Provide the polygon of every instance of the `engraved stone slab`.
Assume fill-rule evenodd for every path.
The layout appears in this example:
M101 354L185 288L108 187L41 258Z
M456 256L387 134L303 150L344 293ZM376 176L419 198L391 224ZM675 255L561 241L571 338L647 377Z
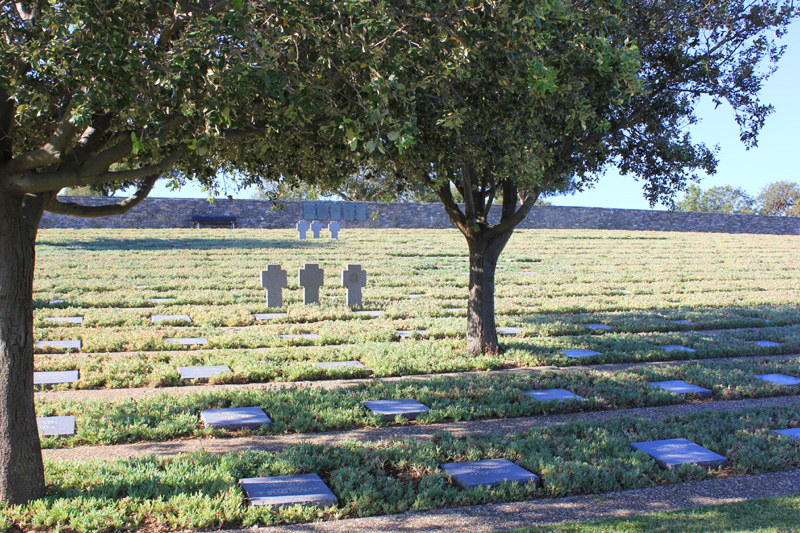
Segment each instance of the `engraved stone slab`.
M523 331L523 327L498 327L497 332L502 335L517 335Z
M45 347L61 349L80 349L82 345L82 340L44 340L42 341L35 341L34 346L37 347Z
M585 401L585 398L582 397L562 388L557 389L533 390L524 391L523 394L530 396L535 400L540 401L550 401L554 400L558 401L573 400Z
M313 220L311 224L310 223L310 228L312 232L312 235L315 239L320 237L320 231L322 228L322 224L317 220Z
M354 311L353 314L359 316L369 316L375 318L375 317L379 317L385 315L385 311L379 310L363 310L361 311Z
M281 269L279 264L268 265L267 269L261 272L261 287L266 289L267 301L268 307L278 308L282 307L282 289L288 287L287 274L286 270Z
M330 220L342 220L342 207L341 203L337 202L333 202L330 206Z
M174 344L187 346L196 345L203 345L207 343L207 338L164 338L165 343Z
M592 323L590 324L583 324L581 325L585 327L592 330L612 330L611 326L605 324L597 323Z
M773 373L769 374L764 374L754 376L763 380L771 382L778 385L795 385L800 384L800 379L787 375L779 373Z
M312 364L315 366L321 368L328 369L351 368L360 368L367 369L367 367L359 361L330 361L328 362L316 362Z
M287 316L287 313L259 313L253 315L256 320L263 321L267 321L276 319L281 318Z
M389 418L393 418L398 415L408 419L415 419L422 413L431 409L415 399L391 399L387 400L364 401L363 404L374 413Z
M69 302L68 300L58 299L53 299L55 300L50 300L48 304L49 306L53 306L70 303Z
M456 313L466 312L469 310L466 308L448 308L445 310L449 312Z
M51 436L66 436L75 434L75 416L52 416L50 417L38 417L36 418L39 434L46 437Z
M316 218L316 204L312 203L303 203L303 218L307 220L311 220Z
M303 286L304 294L304 304L319 303L319 289L324 283L324 270L319 267L317 263L305 263L303 267L298 271L299 279L299 284Z
M296 229L298 232L298 237L301 241L306 239L306 234L309 228L309 223L305 220L299 220L296 225Z
M402 339L410 338L414 336L414 334L423 335L427 334L429 330L397 330L398 336Z
M266 425L272 425L272 422L261 407L246 407L244 408L226 408L201 410L200 416L206 427L211 427L217 429L222 429L233 430L245 428L256 428Z
M690 348L679 345L664 345L660 346L660 348L667 352L674 351L678 351L695 352L695 350Z
M506 459L491 459L489 460L442 464L441 466L449 475L455 484L465 489L475 488L481 486L498 486L505 482L532 483L538 486L539 480L538 476Z
M316 218L320 220L328 220L330 217L329 206L328 202L317 202L316 205Z
M347 221L351 221L355 220L355 206L351 203L347 202L342 205L343 215L343 220Z
M648 385L668 391L675 394L684 395L695 394L702 397L711 397L714 393L709 389L694 385L681 380L672 380L670 381L648 382Z
M783 435L800 439L800 428L791 428L789 429L779 430L775 430L775 432Z
M200 366L178 367L177 370L180 375L181 379L188 380L193 379L206 380L219 374L224 373L232 373L231 369L226 365L222 365L218 366Z
M720 468L727 465L727 459L684 438L662 440L631 443L632 447L648 454L663 468L669 470L676 468L684 464L691 464L711 468Z
M576 358L587 357L595 355L600 355L600 353L592 350L586 349L568 349L566 350L560 350L560 354L561 353L571 358Z
M362 306L362 293L361 289L366 286L366 273L359 264L348 264L347 269L342 271L342 286L347 288L347 306Z
M359 221L367 221L367 204L355 204L355 219Z
M167 320L170 321L176 321L193 322L189 315L152 315L151 318L153 323L156 323Z
M305 334L287 334L279 335L279 338L285 340L302 340L300 339L315 340L321 338L319 334L311 333L307 333Z
M682 325L692 325L695 323L694 322L687 320L671 320L672 323Z
M409 294L408 297L410 299L417 299L425 296L425 294L417 293L415 294Z
M84 319L81 317L46 317L45 321L54 323L63 324L82 324Z
M34 385L50 385L66 383L71 383L79 379L79 370L71 370L67 371L58 371L38 372L34 372Z
M780 343L775 342L771 341L761 340L757 340L759 341L748 341L749 344L754 344L760 347L773 347L780 346Z
M340 224L334 220L330 222L329 223L327 228L330 233L330 237L333 239L338 239L338 232L340 229Z
M278 507L299 504L305 506L317 506L323 508L336 505L338 502L337 498L317 474L306 474L286 476L277 476L253 478L245 478L238 480L252 505L260 506L267 505Z
M627 290L620 290L620 293L624 295L630 295L631 293L631 291Z
M148 300L150 303L157 304L162 304L175 302L177 300L174 298L152 298Z

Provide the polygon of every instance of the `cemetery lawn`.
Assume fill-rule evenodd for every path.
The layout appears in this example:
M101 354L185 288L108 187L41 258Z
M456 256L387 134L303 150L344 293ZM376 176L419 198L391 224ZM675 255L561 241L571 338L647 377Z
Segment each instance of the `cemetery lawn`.
M800 377L800 269L800 238L784 236L557 230L515 232L499 262L495 305L498 326L519 328L519 333L501 337L503 352L473 358L465 352L467 277L466 244L457 230L342 230L338 238L297 240L296 232L285 230L40 230L34 294L34 324L36 341L80 340L81 349L36 348L35 371L79 370L79 380L36 392L37 416L76 416L74 436L42 438L43 448L87 447L92 445L272 435L522 417L757 398L800 396L800 385L778 385L755 377L763 373ZM661 484L800 468L800 441L771 431L800 426L800 401L788 406L708 412L653 421L624 418L598 424L576 422L505 435L482 434L456 438L443 431L432 439L291 446L279 452L236 451L221 455L200 454L101 461L46 461L48 497L31 505L0 509L0 529L102 531L230 527L373 515L549 496L588 494ZM238 483L240 478L317 472L340 500L336 507L325 509L250 507ZM440 463L506 458L535 473L544 484L460 490L442 474ZM665 472L629 442L684 437L727 457L731 464L720 472L689 466ZM261 406L274 425L234 431L205 428L198 418L202 409ZM432 408L414 420L380 418L362 407L365 400L412 398ZM297 272L306 263L316 263L326 271L319 304L304 305ZM347 307L340 272L349 264L360 264L366 272L362 309ZM281 308L268 308L260 274L271 263L289 272ZM711 398L681 397L647 383L680 380L711 390ZM181 379L177 367L225 365L232 369L205 382ZM535 402L525 391L564 388L586 400ZM316 362L357 361L362 365L321 368ZM166 339L204 339L205 344L179 345ZM596 355L572 358L568 350L592 350ZM355 313L361 310L384 311L379 317Z

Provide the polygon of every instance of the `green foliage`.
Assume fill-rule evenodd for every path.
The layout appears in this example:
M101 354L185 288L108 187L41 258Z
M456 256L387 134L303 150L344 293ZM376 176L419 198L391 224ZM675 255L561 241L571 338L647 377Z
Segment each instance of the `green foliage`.
M764 187L756 199L757 208L759 213L763 215L786 216L800 216L800 185L794 182L784 181L770 183L770 184Z
M676 204L676 210L688 212L702 212L736 214L754 214L754 199L743 188L728 186L717 186L704 190L695 185L690 185L684 198Z

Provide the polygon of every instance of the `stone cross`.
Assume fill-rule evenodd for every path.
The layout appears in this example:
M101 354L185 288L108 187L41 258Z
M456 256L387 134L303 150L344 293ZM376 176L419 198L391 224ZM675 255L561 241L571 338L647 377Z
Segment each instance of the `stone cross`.
M324 283L324 270L319 267L318 264L309 263L305 263L303 268L299 269L299 284L304 288L304 304L319 303L319 289Z
M336 221L331 221L328 225L328 229L330 233L330 237L333 239L338 239L338 232L340 228L340 224Z
M348 264L347 269L342 272L342 286L347 288L347 306L362 306L362 297L361 288L366 286L366 272L357 264Z
M282 288L287 288L287 271L280 268L280 265L268 265L267 270L261 272L261 286L266 289L267 295L267 307L279 308L282 307Z
M320 236L320 231L322 228L322 226L320 222L316 220L315 220L311 223L310 227L312 231L313 238L319 238Z
M305 220L301 220L296 224L296 228L299 233L299 239L303 240L306 239L306 233L309 227L309 223Z

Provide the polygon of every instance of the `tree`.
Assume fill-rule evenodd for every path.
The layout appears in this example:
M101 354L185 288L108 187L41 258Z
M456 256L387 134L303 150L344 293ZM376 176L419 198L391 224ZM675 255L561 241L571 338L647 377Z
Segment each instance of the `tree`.
M688 189L685 197L675 205L678 211L738 214L754 214L754 200L743 188L728 186L715 186L704 191L696 185L692 184Z
M757 210L759 214L766 215L791 216L800 216L800 185L794 182L782 181L771 183L764 187L756 199Z

